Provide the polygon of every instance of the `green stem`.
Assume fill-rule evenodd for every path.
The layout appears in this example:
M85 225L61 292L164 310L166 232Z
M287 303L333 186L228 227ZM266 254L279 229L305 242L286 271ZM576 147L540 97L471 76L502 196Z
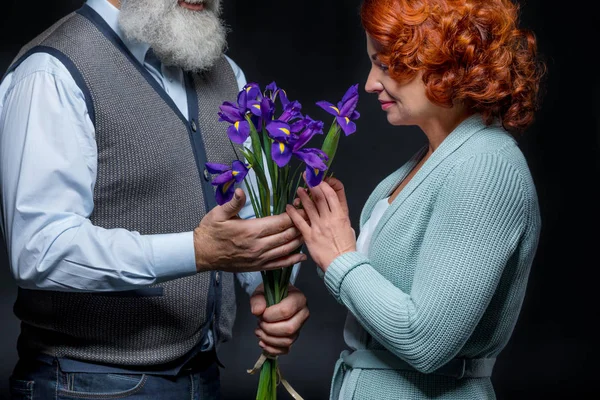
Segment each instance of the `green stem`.
M244 177L244 181L248 191L251 201L252 206L255 214L258 217L260 214L260 209L256 199L256 195L249 179L245 178Z
M263 278L263 284L265 293L265 297L267 302L268 307L275 304L275 300L273 292L273 286L271 282L272 280L269 271L261 271L261 274Z
M276 359L274 360L270 360L271 362L270 368L271 372L271 376L272 396L272 400L276 400L277 398L277 369L276 367L277 361Z
M261 141L257 131L251 119L250 115L246 115L245 118L249 124L250 128L250 133L252 145L252 151L256 158L256 162L263 170L264 168L262 156L262 152Z

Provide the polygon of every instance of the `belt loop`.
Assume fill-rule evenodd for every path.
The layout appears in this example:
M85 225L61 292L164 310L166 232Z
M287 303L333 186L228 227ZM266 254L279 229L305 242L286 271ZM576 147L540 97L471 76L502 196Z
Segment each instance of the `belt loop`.
M461 379L465 376L466 366L466 360L464 359L460 359L460 372L457 378L457 379Z

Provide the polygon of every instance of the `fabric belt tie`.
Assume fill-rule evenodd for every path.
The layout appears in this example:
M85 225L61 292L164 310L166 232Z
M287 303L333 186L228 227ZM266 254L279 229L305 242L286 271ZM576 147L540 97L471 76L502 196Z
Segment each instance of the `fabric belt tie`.
M409 364L386 350L359 350L351 351L345 350L341 353L340 358L336 364L335 369L331 392L331 398L335 399L339 399L339 394L346 372L350 369L392 370L420 372ZM496 358L465 359L461 358L455 358L436 370L427 374L451 377L456 379L469 378L480 378L491 377Z

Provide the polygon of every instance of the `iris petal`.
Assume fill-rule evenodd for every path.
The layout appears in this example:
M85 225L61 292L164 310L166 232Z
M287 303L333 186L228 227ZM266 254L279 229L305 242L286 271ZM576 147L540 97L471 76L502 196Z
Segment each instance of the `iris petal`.
M230 181L234 181L233 171L229 170L214 178L212 182L211 182L213 186L221 185L225 183Z
M332 115L337 116L339 115L339 112L336 111L337 107L331 103L330 103L326 101L320 101L316 103L316 104L327 112Z
M309 187L313 187L318 185L321 183L324 176L324 171L312 168L311 167L307 166L305 172L306 170L306 180Z
M350 135L356 131L356 124L353 122L347 117L337 117L337 121L341 128L344 132L346 136Z
M272 158L279 167L283 167L288 164L292 156L292 152L289 146L285 145L285 143L275 141L272 145L271 150L271 154Z
M275 121L271 121L267 124L266 129L269 134L271 138L281 141L289 141L291 138L291 133L289 124L276 120Z
M245 121L239 121L230 126L227 131L228 136L232 142L239 144L243 144L250 134L250 126L248 122L244 120Z
M224 164L212 163L206 163L205 165L208 171L212 174L221 173L229 170L232 168L229 166Z
M235 187L232 182L230 182L223 185L218 186L217 188L215 197L218 205L222 205L226 203L231 200L233 196L235 191Z

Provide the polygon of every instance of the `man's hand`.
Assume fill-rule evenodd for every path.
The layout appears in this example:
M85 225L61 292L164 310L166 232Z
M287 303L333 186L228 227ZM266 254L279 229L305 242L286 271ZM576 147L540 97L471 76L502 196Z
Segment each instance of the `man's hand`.
M263 285L261 284L255 291L250 300L252 314L259 318L259 324L255 331L256 336L259 338L259 346L270 355L276 356L288 353L292 345L298 337L300 329L309 317L309 312L305 295L292 285L289 285L287 297L277 304L267 308Z
M303 253L289 254L303 244L303 240L290 218L286 213L280 215L254 219L242 220L237 215L245 203L245 195L243 190L237 188L231 201L215 208L205 215L199 225L194 231L194 243L197 271L220 270L228 272L244 272L274 269L290 266L307 259Z

